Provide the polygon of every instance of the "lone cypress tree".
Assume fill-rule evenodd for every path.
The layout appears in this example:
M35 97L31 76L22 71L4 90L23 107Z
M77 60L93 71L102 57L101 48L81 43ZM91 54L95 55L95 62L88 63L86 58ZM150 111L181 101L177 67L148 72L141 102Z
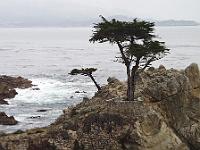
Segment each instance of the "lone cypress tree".
M134 100L134 96L136 80L136 76L139 72L143 71L150 66L153 61L160 59L166 55L166 54L170 50L165 47L165 43L153 39L157 36L154 35L154 23L145 21L140 21L137 19L132 20L134 21L128 22L124 21L120 21L113 19L110 21L106 20L103 16L99 16L102 18L102 22L95 24L93 34L89 42L97 42L101 43L108 42L112 44L117 44L121 55L118 60L123 60L119 62L125 63L127 74L127 97L129 101Z
M99 92L101 90L101 86L100 88L99 83L98 85L92 74L94 72L98 69L94 68L83 68L81 69L74 69L68 74L72 75L76 75L80 74L81 75L90 77L91 79L94 83L98 90Z

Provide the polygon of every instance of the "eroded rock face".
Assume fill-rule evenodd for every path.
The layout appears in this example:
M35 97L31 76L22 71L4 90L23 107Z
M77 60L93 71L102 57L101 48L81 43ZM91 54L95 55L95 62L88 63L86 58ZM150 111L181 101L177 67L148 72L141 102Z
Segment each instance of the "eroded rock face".
M188 66L185 70L185 74L189 79L190 83L193 89L194 88L200 88L200 72L197 64L193 63L192 64Z
M0 112L0 125L16 125L17 123L17 122L13 116L8 117L4 112Z
M0 104L8 104L8 102L3 99L7 99L14 98L17 93L15 89L16 88L22 88L20 89L28 88L32 86L32 82L30 80L22 78L23 77L16 77L4 76L0 76Z
M146 72L143 76L144 88L143 93L145 97L149 97L147 99L151 101L157 102L155 106L161 113L164 117L166 122L176 133L179 137L185 141L194 149L200 149L200 140L199 142L200 136L200 95L200 76L198 66L197 64L192 64L182 72L175 70L157 71L155 70L150 72Z

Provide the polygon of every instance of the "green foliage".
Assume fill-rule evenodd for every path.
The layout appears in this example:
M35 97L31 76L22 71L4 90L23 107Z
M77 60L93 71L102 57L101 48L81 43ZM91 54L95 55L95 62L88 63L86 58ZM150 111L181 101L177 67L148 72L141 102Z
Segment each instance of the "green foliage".
M94 68L83 68L81 69L74 69L68 74L73 75L79 75L77 74L83 75L87 75L85 76L90 75L98 69Z
M145 21L138 21L138 19L134 19L133 22L117 21L119 20L113 19L111 21L107 21L102 15L101 17L103 21L103 22L94 25L95 30L91 39L90 40L91 42L95 42L97 41L101 43L109 41L111 43L116 43L117 41L122 42L127 41L131 41L132 39L133 38L138 40L141 39L149 39L155 36L153 35L152 35L154 28L153 30L154 23L150 23Z
M148 65L150 65L150 62L160 59L165 56L165 54L170 50L165 47L165 43L164 42L160 42L152 39L156 37L154 34L154 23L145 21L141 21L135 18L132 22L120 21L113 19L110 21L106 20L102 15L101 17L103 21L99 23L94 26L95 31L94 31L91 40L90 38L90 42L98 42L100 43L109 42L112 44L118 44L118 45L121 50L121 54L122 56L116 58L121 58L121 59L117 59L121 62L120 60L125 63L132 64L130 63L135 62L139 59L140 61L140 66L144 66L148 61Z
M134 98L135 85L136 81L136 77L138 73L144 70L151 65L152 61L158 60L162 58L167 54L169 50L165 47L165 43L154 39L156 37L154 33L154 23L146 21L143 21L136 19L130 22L116 20L115 18L110 21L106 20L102 15L102 22L95 24L93 34L89 42L97 42L101 43L108 42L112 44L117 44L120 51L121 57L116 57L118 61L124 63L126 67L127 71L127 85L128 87L127 92L127 96L128 100L133 100ZM140 69L140 71L137 70Z
M101 86L100 88L99 83L98 85L94 78L92 74L94 72L98 69L94 68L83 68L81 69L74 69L68 74L73 75L78 75L78 74L90 77L91 79L94 83L98 90L98 91L101 90Z

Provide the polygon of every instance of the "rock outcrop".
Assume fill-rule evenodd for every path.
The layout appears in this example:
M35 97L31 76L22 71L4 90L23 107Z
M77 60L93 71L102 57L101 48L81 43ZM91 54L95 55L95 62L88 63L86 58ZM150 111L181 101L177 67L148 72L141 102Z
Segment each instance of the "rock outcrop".
M158 69L152 68L142 73L137 79L136 97L137 101L128 102L122 100L126 99L126 84L114 78L110 78L108 81L108 85L104 86L101 91L97 92L93 98L85 100L81 103L73 107L64 110L62 115L51 125L49 127L29 130L24 133L5 135L0 138L0 144L2 148L11 150L20 149L44 149L48 146L48 149L85 150L107 149L120 150L187 150L191 149L196 150L200 149L200 99L199 70L197 64L192 64L183 71L180 71L173 69L166 70L162 65Z
M4 112L0 112L0 125L16 125L17 123L17 122L14 118L13 116L8 117Z
M32 86L32 82L30 80L22 78L23 77L13 77L7 76L3 75L5 76L0 76L0 104L8 104L8 102L3 99L7 99L14 98L17 93L15 89L15 88L19 88L23 89L28 88Z

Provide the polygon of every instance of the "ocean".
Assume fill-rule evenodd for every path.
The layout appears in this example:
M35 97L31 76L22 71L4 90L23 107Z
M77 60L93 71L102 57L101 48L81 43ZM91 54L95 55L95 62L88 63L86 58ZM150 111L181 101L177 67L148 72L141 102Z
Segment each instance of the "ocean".
M67 74L74 68L89 67L93 67L98 69L94 76L100 84L103 85L107 83L107 77L114 76L122 80L126 80L125 68L122 64L115 62L115 56L119 56L119 51L116 45L92 43L88 42L92 34L92 28L0 28L0 74L3 75L22 76L31 80L40 90L26 89L17 89L18 95L13 99L9 100L9 105L0 105L0 111L5 111L8 115L12 115L20 122L14 126L0 126L0 132L13 132L17 130L24 130L36 127L42 127L51 124L61 114L63 109L79 103L83 97L92 97L96 91L96 89L92 82L87 77L73 76ZM186 27L156 27L156 33L160 41L165 41L168 48L170 48L170 53L165 58L153 63L153 66L157 67L161 64L169 68L183 69L191 63L194 62L200 65L200 26L188 26ZM46 109L46 112L37 112L42 109ZM85 91L82 93L75 93L75 91Z

